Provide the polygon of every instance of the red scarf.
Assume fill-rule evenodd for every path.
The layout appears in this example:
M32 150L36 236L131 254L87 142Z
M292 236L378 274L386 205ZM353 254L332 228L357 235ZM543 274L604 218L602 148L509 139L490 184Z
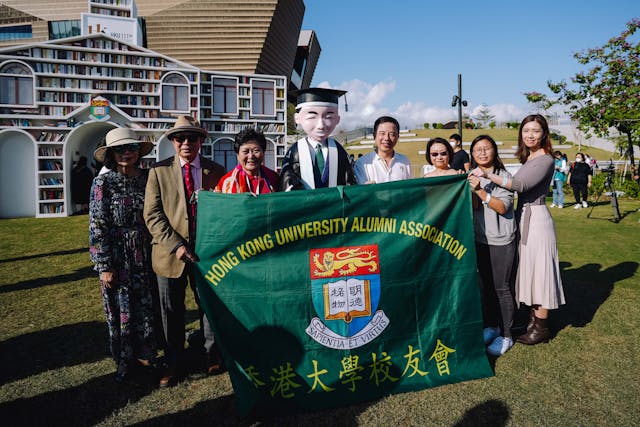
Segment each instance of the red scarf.
M229 193L233 194L249 192L255 195L271 193L275 191L274 187L277 183L278 177L276 173L269 169L261 165L259 177L247 174L239 164L237 166L220 179L216 189L223 193Z

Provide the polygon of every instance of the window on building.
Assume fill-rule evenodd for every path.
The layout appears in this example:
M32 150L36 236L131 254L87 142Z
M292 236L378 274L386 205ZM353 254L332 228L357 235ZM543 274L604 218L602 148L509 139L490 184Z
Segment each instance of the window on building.
M33 71L26 65L19 62L8 62L0 66L0 104L5 105L27 105L31 106L35 105L34 92L34 78Z
M5 41L21 39L25 39L32 38L32 25L15 25L13 26L0 27L0 41Z
M231 114L238 115L238 110L237 102L238 98L238 80L229 78L213 78L213 112L220 114Z
M273 81L252 79L251 84L252 102L251 109L252 115L256 115L275 116L275 82Z
M61 21L51 21L48 23L49 31L49 39L58 39L70 37L77 36L81 35L81 31L80 20L63 20Z
M213 150L213 160L218 163L225 167L226 170L230 170L237 165L237 157L233 147L233 141L229 139L224 138L219 140L215 142Z
M162 111L179 112L189 112L189 84L187 78L183 75L176 73L169 73L163 77L161 84L162 86L161 92L162 106Z

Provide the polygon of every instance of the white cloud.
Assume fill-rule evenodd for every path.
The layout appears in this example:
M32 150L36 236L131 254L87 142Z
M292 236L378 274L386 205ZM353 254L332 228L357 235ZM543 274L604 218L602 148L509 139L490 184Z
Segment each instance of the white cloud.
M400 123L402 128L421 128L424 123L443 123L457 119L457 109L447 106L431 106L412 100L408 100L393 110L385 105L388 96L396 90L396 82L392 80L381 81L373 84L357 79L345 82L333 87L326 81L319 83L318 87L334 88L348 91L347 96L349 111L345 111L341 100L341 122L338 128L347 131L363 126L373 126L374 120L383 115L390 115L396 118ZM497 122L518 121L527 113L513 104L495 104L488 106ZM464 113L474 115L480 106L473 107L469 106L464 109Z

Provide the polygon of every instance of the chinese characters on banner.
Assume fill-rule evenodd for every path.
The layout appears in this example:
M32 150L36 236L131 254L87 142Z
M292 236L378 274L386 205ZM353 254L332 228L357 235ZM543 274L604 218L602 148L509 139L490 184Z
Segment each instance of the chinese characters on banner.
M477 278L470 191L463 175L371 185L333 188L256 196L200 193L197 237L198 285L203 305L212 322L232 380L240 413L290 413L345 405L379 398L387 394L418 390L492 375L483 344L480 299Z

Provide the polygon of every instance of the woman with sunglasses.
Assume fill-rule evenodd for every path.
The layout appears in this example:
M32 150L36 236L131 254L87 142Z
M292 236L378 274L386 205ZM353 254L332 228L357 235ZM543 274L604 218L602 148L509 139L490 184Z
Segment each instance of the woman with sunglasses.
M238 164L218 181L215 191L225 193L243 193L248 192L254 195L270 193L276 191L278 179L278 174L274 171L268 168L263 165L267 142L263 133L252 128L248 128L239 132L236 136L234 142L234 148L237 158Z
M430 139L426 147L426 152L425 156L428 163L436 168L425 174L424 177L430 177L459 174L463 172L452 169L451 170L450 163L454 155L452 146L443 138L435 137L437 138Z
M497 185L486 178L470 174L468 180L473 193L473 212L478 269L481 278L483 294L482 300L484 328L483 333L488 353L494 356L501 356L513 346L511 328L515 310L515 303L511 282L512 272L516 251L516 228L513 205L514 198L513 192ZM472 155L470 163L471 168L480 168L483 172L494 174L502 179L511 178L511 174L506 170L498 154L497 145L493 138L487 135L480 135L473 140L470 150Z
M89 219L90 256L99 275L104 308L108 324L110 349L117 368L114 380L119 383L130 379L133 369L154 364L157 350L155 324L155 294L157 287L151 265L151 241L143 216L144 194L147 181L147 172L138 167L141 157L149 153L153 147L152 142L138 140L134 131L124 128L115 128L106 135L106 145L97 149L94 154L95 159L106 166L109 171L94 178L90 196Z

